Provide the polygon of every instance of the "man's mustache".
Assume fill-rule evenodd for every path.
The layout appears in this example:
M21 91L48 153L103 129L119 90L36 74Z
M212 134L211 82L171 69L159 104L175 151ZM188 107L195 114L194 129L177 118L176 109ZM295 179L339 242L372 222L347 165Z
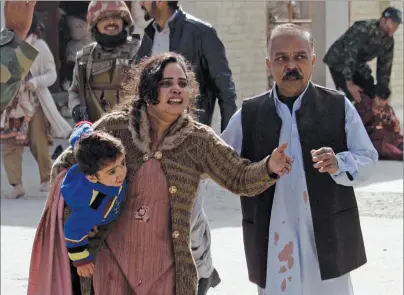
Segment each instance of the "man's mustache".
M295 69L294 70L290 70L286 71L283 75L282 80L287 80L292 79L299 80L303 79L303 75L299 70Z

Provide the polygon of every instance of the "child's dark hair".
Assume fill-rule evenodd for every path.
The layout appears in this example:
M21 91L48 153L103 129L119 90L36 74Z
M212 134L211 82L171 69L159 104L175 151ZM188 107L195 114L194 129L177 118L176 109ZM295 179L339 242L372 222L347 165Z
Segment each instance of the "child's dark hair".
M74 149L74 155L81 171L86 175L96 175L101 170L114 161L121 155L125 153L125 149L121 141L118 139L105 132L95 131L80 138L78 144Z

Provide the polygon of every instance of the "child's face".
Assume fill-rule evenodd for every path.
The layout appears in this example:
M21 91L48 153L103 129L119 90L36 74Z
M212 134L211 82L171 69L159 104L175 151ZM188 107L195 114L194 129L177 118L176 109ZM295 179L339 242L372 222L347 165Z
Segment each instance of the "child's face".
M125 154L121 154L116 160L112 162L101 170L97 172L97 175L90 175L86 177L92 182L99 182L107 186L114 186L118 187L122 185L125 179L127 172Z

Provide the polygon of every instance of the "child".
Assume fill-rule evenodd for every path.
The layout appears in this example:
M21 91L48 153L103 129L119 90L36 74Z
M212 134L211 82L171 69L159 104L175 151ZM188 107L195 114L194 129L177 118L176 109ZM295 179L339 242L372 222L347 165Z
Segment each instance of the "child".
M94 258L88 251L88 234L95 226L109 223L117 218L122 204L125 198L126 184L125 176L127 172L125 160L125 151L121 141L104 132L94 131L90 122L78 122L70 139L77 164L73 165L67 173L61 187L61 192L66 203L71 209L72 213L65 224L64 231L69 257L77 268L78 276L88 277L94 273Z

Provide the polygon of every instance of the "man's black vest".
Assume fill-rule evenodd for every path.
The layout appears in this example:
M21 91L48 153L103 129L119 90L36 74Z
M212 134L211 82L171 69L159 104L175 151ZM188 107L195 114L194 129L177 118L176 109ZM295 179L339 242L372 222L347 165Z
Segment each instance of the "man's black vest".
M366 256L359 218L359 214L353 188L336 184L328 173L321 173L313 167L313 163L310 151L324 147L331 147L336 154L347 150L345 127L345 103L344 96L338 92L321 87L311 83L303 96L301 108L296 113L298 128L302 151L304 167L310 201L316 245L322 280L335 278L353 270L366 263ZM266 281L269 225L275 189L275 185L256 197L241 197L243 235L247 263L250 280L264 289ZM242 119L243 139L241 156L255 162L261 160L271 153L279 144L280 133L282 122L277 113L272 93L268 92L258 96L244 101L242 108Z

